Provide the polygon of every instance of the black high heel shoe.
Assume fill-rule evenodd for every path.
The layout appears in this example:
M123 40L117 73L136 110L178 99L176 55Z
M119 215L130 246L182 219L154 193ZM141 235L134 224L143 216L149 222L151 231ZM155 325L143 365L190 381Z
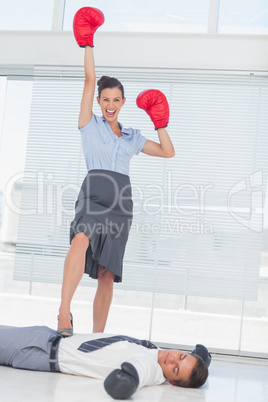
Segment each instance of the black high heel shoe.
M70 315L70 316L72 328L65 328L59 329L57 330L57 334L63 337L68 337L73 335L73 317L71 312ZM58 318L59 320L59 315Z

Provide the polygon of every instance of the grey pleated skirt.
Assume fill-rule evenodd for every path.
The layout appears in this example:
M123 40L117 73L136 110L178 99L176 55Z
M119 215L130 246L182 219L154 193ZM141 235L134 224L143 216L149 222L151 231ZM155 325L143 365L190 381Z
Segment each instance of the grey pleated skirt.
M89 171L82 184L75 206L75 217L70 226L70 243L77 233L84 232L91 241L86 253L85 272L92 278L97 279L98 269L98 264L115 275L115 282L122 282L123 259L126 245L132 221L132 213L133 207L131 187L129 176L113 171L98 169Z

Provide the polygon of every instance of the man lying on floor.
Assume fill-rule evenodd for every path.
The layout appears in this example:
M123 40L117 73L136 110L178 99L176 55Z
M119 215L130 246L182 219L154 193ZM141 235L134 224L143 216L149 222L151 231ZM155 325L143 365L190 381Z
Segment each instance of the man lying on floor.
M158 348L150 342L145 340L140 340L126 336L117 336L100 333L86 334L76 334L67 338L62 338L52 329L42 326L21 328L0 328L0 364L16 368L40 371L50 371L91 377L104 380L104 387L108 394L116 399L127 399L139 388L151 385L157 385L167 381L173 385L195 388L203 385L208 377L208 367L212 358L203 345L197 345L194 351L190 354L179 350L163 350Z

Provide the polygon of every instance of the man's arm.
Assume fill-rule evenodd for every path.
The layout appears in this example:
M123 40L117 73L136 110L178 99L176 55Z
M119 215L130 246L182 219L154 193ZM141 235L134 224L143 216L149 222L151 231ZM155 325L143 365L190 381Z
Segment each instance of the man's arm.
M127 399L131 397L137 389L139 384L139 376L137 370L131 363L125 362L121 365L121 369L117 369L111 372L107 377L104 382L104 387L106 391L109 395L115 399Z
M146 353L141 353L121 364L121 369L117 369L108 375L104 382L104 386L107 393L115 399L127 399L139 388L145 386L162 384L165 380L162 370L156 359Z

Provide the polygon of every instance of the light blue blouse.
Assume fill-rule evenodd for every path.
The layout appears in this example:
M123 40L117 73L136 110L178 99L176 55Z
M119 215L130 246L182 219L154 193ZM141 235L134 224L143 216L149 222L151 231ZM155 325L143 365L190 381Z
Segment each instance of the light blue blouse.
M88 171L94 169L103 169L115 171L129 176L129 163L134 154L138 155L142 149L147 139L140 134L140 129L125 128L120 124L122 136L118 137L112 130L107 120L94 114L91 120L87 125L80 129L83 150Z

